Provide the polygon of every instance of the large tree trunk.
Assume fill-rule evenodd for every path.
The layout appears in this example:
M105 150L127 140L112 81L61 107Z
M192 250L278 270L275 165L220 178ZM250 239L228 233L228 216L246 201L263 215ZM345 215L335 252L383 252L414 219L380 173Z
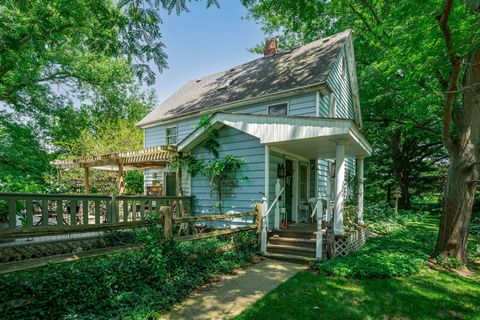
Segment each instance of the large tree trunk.
M453 258L466 263L466 249L470 220L479 176L480 154L480 51L477 51L467 62L463 84L463 108L454 110L453 119L455 130L453 138L448 146L450 157L450 165L448 174L439 233L435 252L442 257Z

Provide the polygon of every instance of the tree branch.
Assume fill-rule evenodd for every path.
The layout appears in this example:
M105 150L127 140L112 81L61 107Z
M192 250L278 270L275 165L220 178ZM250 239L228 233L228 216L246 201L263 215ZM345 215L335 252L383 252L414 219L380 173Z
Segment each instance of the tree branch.
M446 93L444 108L443 131L442 139L447 149L450 153L453 147L452 141L450 136L452 119L453 106L455 101L455 95L457 88L461 67L461 58L454 50L451 30L448 24L453 5L453 0L446 0L442 13L436 17L438 23L444 37L446 48L452 68L449 81L448 89Z

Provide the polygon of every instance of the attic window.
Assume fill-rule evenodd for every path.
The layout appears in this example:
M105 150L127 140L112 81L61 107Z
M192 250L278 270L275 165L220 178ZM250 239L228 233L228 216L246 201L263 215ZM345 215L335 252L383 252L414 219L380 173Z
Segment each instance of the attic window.
M288 115L288 104L286 103L282 103L280 104L272 105L268 107L268 114L271 115L280 116L284 116Z

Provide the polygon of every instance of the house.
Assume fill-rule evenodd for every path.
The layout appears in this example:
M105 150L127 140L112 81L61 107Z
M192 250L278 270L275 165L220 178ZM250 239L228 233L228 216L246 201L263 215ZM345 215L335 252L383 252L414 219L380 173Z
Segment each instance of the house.
M208 159L212 157L202 145L207 134L204 128L195 128L201 115L211 114L210 124L219 132L220 157L230 154L244 159L237 177L249 177L239 180L234 192L224 202L225 209L243 212L251 210L251 201L259 201L264 195L271 204L277 196L276 192L283 189L279 206L284 207L289 221L300 222L305 220L308 209L308 200L312 197L318 197L334 203L334 229L337 234L344 233L343 214L345 201L356 198L351 177L358 176L358 218L362 223L363 211L363 159L371 154L372 148L362 133L362 122L351 30L327 37L285 52L277 52L275 40L269 41L263 57L218 73L190 81L162 103L136 125L144 129L145 148L166 145L174 145L182 152L189 152L197 159ZM195 195L194 213L214 213L213 205L217 201L212 197L208 181L202 176L190 177L187 172L182 172L182 188L185 193ZM175 195L175 171L168 169L145 169L145 184L161 183L166 190L166 195ZM270 228L278 228L281 222L273 210L269 217Z

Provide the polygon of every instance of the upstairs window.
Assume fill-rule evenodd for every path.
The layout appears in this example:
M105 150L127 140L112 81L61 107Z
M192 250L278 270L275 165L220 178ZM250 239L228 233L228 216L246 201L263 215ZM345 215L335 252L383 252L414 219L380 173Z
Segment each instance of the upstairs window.
M177 127L175 126L170 127L166 128L166 135L165 133L166 139L166 144L169 145L176 145L177 143Z
M284 116L288 115L288 104L286 103L282 103L280 104L272 105L268 107L268 113L269 115L280 116Z

